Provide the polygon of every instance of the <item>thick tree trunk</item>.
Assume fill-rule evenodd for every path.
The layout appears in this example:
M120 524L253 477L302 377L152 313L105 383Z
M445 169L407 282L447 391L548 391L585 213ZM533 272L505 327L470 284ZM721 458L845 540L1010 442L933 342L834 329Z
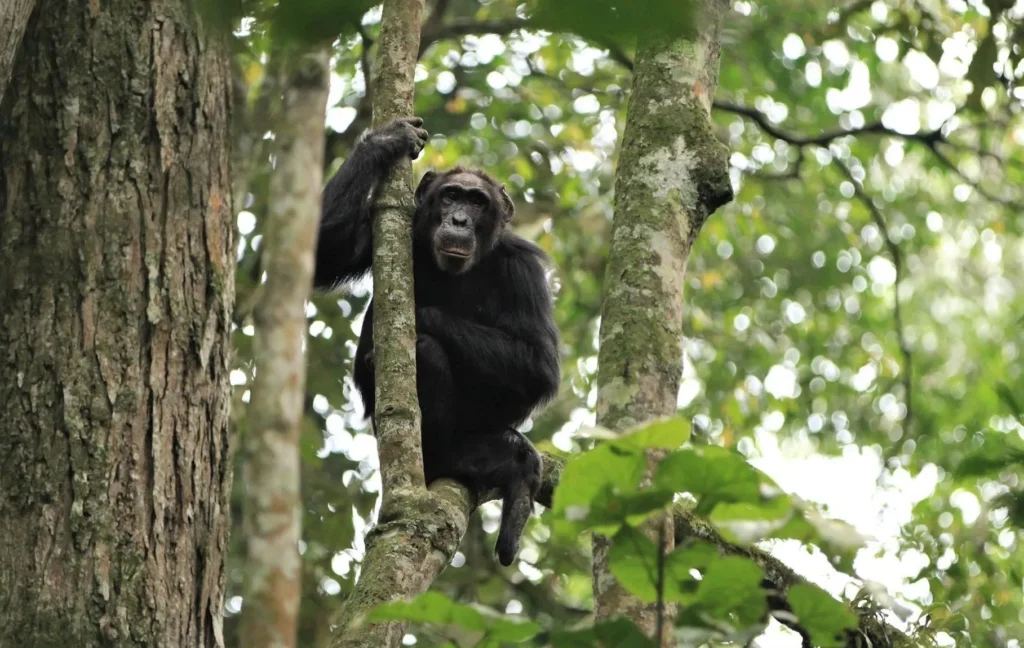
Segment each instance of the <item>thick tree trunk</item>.
M718 83L719 35L729 3L724 0L701 0L693 4L696 23L693 33L677 39L642 38L634 69L634 79L615 182L615 212L604 289L600 335L597 423L620 432L647 421L675 413L682 366L683 285L686 265L692 243L708 215L732 198L726 153L711 129L709 118L711 102ZM595 534L593 570L595 613L599 622L620 616L632 619L649 637L657 635L660 617L666 630L672 614L637 599L617 583L607 567L611 539ZM669 516L653 519L646 529L652 539L662 538L665 552L673 546L672 520ZM669 632L662 632L663 645L670 645Z
M28 27L0 113L0 503L0 646L162 646L173 647L220 646L227 503L231 465L228 454L229 365L234 255L228 139L229 72L225 50L206 37L185 3L166 2L42 0Z
M2 102L13 67L16 55L20 46L28 22L37 0L4 0L0 5L0 102Z

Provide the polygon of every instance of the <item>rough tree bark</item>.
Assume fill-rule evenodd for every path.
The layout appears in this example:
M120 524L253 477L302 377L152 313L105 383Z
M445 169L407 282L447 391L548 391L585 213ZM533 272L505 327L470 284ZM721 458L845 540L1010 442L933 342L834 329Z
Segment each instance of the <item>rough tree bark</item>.
M411 215L413 211L411 161L402 158L380 189L376 201L377 211L373 233L373 272L375 392L376 396L375 430L382 474L383 494L382 511L389 511L404 497L416 495L424 490L419 409L416 388L416 340L413 280ZM373 128L379 128L400 117L411 116L413 112L414 78L424 0L385 0L375 68L378 74L373 92Z
M643 37L635 62L633 83L615 181L615 208L601 317L597 412L598 425L621 432L650 420L675 413L682 370L683 285L687 260L693 242L707 216L732 199L726 151L715 137L710 124L711 101L717 87L720 52L719 35L729 3L725 0L701 0L692 7L695 23L692 33L675 38ZM636 599L617 583L608 566L610 538L594 535L593 582L596 620L629 617L650 637L661 636L663 645L670 645L671 614ZM654 518L645 530L655 541L662 537L665 552L673 548L672 516ZM665 631L658 633L659 617Z
M233 301L234 245L228 127L230 99L226 49L206 34L184 2L42 0L29 23L0 113L0 458L0 646L220 646L230 467L228 441L230 318Z
M376 369L376 396L375 429L382 476L382 506L378 521L367 540L367 548L360 579L338 618L334 646L399 646L406 624L396 623L364 624L365 614L381 603L426 590L448 560L433 548L431 534L422 527L436 525L434 511L448 503L425 490L416 386L416 342L412 258L411 216L413 209L410 162L402 160L378 193L373 236L374 357ZM380 127L399 117L413 115L414 76L425 0L384 0L376 64L377 76L373 93L373 126Z
M305 346L307 327L305 304L312 286L314 251L320 217L324 148L324 122L329 82L329 63L326 49L299 56L285 66L281 119L276 128L277 165L271 179L269 214L262 259L267 278L260 291L261 297L254 310L255 333L254 353L257 369L249 407L249 428L245 440L243 536L246 544L245 580L240 632L242 646L284 648L296 645L300 592L301 559L298 548L302 518L299 447L300 426L304 410L306 369Z
M36 0L5 0L0 5L0 102L1 104L14 66L15 58L23 38L29 19L36 4Z

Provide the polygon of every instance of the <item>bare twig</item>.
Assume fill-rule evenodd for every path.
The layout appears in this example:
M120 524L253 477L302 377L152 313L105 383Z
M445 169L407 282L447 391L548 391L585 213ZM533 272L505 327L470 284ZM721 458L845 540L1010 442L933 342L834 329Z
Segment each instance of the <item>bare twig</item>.
M507 19L485 20L460 20L442 24L429 21L424 26L418 52L418 58L422 56L429 47L437 41L477 34L487 34L506 35L521 29L530 28L530 21L518 18L509 18Z
M890 235L884 215L856 178L849 167L836 156L832 156L836 166L852 185L857 198L868 210L885 243L895 269L894 290L894 326L903 362L902 379L905 394L906 416L904 420L904 426L909 435L912 430L913 418L912 389L913 377L912 354L906 337L902 314L900 291L901 283L904 277L904 266L902 250L899 245Z
M715 100L714 105L715 109L743 116L753 121L768 135L798 147L816 146L827 147L836 140L851 136L872 135L880 135L919 143L926 147L937 160L978 191L981 196L992 202L1020 209L1024 207L1024 203L996 195L984 188L980 179L976 180L966 175L939 147L941 145L960 150L967 150L981 157L987 157L997 160L1003 164L1019 164L1014 159L1006 160L994 153L964 144L949 141L943 132L943 126L933 130L914 133L904 133L884 126L881 121L874 121L859 127L830 129L813 136L790 132L774 124L765 113L755 108L721 100ZM770 180L778 177L769 176Z
M755 122L764 132L776 138L795 146L827 146L833 141L844 137L868 134L880 134L909 139L915 139L924 141L933 138L938 131L913 135L905 135L886 127L879 121L868 123L860 127L845 129L840 128L827 130L815 136L811 136L789 132L775 125L766 114L755 108L738 104L724 100L716 99L713 104L714 109L741 115L748 118Z
M992 202L1017 209L1024 209L1024 203L996 195L986 189L982 184L981 178L976 180L971 178L959 168L957 164L936 147L936 143L930 143L928 146L933 155L946 167L977 191L981 196ZM978 155L984 155L979 152Z

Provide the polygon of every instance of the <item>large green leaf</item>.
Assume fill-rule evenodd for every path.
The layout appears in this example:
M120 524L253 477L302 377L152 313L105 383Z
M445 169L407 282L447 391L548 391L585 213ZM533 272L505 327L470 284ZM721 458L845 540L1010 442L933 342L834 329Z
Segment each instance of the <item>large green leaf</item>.
M456 603L440 592L428 591L411 600L390 602L377 606L368 616L368 620L372 622L396 620L443 625L451 624L470 630L486 632L490 640L513 643L519 643L534 637L541 629L538 624L530 621L515 621L478 607Z
M994 475L1003 470L1024 464L1024 444L1014 435L995 432L990 432L985 435L983 445L969 454L956 466L954 473L958 478L978 477Z
M650 648L655 644L643 634L632 621L625 619L612 619L583 630L570 631L557 629L552 632L551 641L552 648Z
M790 587L787 592L787 598L792 609L803 628L809 632L814 643L822 648L839 648L844 645L843 632L857 627L857 616L844 605L819 588L800 583Z
M714 561L709 564L697 591L696 603L712 617L722 619L732 616L743 626L753 624L762 619L766 611L766 596L760 585L763 575L762 570L749 559L736 556L727 556Z
M760 474L738 453L720 447L712 446L694 450L681 450L667 456L658 466L654 480L655 487L666 490L688 492L697 497L699 503L698 510L702 512L710 512L718 502L758 502L760 498Z

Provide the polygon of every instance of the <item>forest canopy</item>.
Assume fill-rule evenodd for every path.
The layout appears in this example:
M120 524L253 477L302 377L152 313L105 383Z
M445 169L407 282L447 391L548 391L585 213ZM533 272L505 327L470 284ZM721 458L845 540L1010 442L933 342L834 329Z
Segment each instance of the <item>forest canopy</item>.
M724 25L719 86L712 113L716 134L728 147L736 200L708 220L691 253L686 284L685 367L677 405L697 447L736 449L791 497L782 526L761 510L768 548L809 579L850 600L865 586L912 625L922 620L946 646L960 638L1009 646L1024 633L1019 475L1023 456L1021 362L1024 175L1020 4L993 2L856 2L841 4L811 2L734 2ZM630 89L633 49L595 17L622 10L613 2L585 13L596 21L545 29L543 21L571 18L578 3L562 2L552 16L514 2L429 2L416 74L416 109L433 136L414 169L471 164L504 178L519 208L514 226L553 256L557 319L563 339L564 389L556 401L532 421L527 434L543 450L569 454L589 446L596 394L596 333L613 206L612 177ZM310 369L303 465L306 590L305 629L314 636L353 584L379 488L374 445L347 371L369 283L350 294L315 300L309 309ZM518 566L500 570L488 554L498 508L492 503L471 526L462 548L434 588L456 601L478 603L555 629L583 618L589 597L588 545L544 516L532 520ZM335 47L328 113L327 174L336 169L369 121L366 79L380 14L370 10ZM245 286L258 247L267 169L256 166L239 224L240 286ZM246 79L258 87L266 38L259 22L242 21L240 65ZM238 329L237 399L246 400L248 327ZM420 646L462 635L441 625L414 631Z

